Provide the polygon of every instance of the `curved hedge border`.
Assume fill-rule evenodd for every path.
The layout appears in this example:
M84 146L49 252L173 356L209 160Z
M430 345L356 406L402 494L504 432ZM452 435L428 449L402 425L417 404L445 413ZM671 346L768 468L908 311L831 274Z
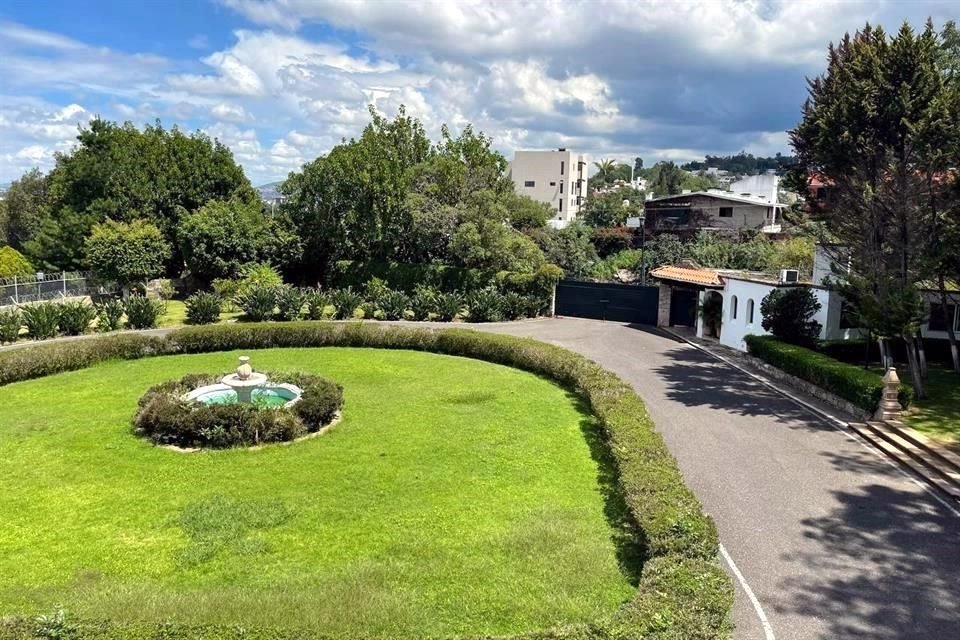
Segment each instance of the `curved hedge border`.
M590 625L577 625L513 637L536 638L649 638L686 640L727 638L734 593L730 581L717 562L718 540L716 528L685 484L676 463L647 414L644 404L628 384L588 359L562 348L533 340L460 329L432 329L362 324L302 322L202 326L180 329L161 339L132 335L59 343L0 353L0 385L87 366L104 360L181 353L199 353L241 349L343 346L417 350L468 357L511 366L548 377L582 396L602 423L610 450L616 462L622 492L639 530L647 554L634 598L607 618ZM237 628L80 622L79 638L151 638L162 629L164 638L239 638ZM243 638L272 639L303 637L302 631L273 629L244 629ZM5 629L33 634L36 622L20 619L0 624L0 637Z
M190 449L205 448L251 447L269 443L290 442L319 431L331 423L343 403L343 390L341 386L321 376L303 373L272 373L267 376L272 382L293 384L303 391L297 403L290 407L266 407L253 404L206 404L184 399L184 395L200 387L218 382L222 377L210 374L189 374L179 379L154 385L140 398L133 422L135 433L150 440L156 444Z
M772 336L749 335L744 338L750 354L779 369L829 391L855 404L869 413L875 412L882 397L884 387L883 376L878 373L864 369L859 366L845 363L818 352L799 346L787 343ZM899 401L903 408L909 407L913 399L913 388L903 383L899 392Z

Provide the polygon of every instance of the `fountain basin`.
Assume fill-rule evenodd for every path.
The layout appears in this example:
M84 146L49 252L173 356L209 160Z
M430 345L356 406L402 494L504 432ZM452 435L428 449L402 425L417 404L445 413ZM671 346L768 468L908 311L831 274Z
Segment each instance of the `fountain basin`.
M250 402L258 406L291 407L299 401L302 393L300 388L291 384L267 382L249 389L250 395ZM235 387L222 383L200 387L186 394L185 399L210 405L235 404L243 402Z

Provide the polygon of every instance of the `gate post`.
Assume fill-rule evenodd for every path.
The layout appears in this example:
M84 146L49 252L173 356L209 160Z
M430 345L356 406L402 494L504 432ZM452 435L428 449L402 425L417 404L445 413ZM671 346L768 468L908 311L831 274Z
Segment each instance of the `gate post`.
M552 288L552 294L551 299L550 312L549 317L555 317L556 313L556 306L557 290L558 282L555 282Z
M670 326L670 315L672 292L672 286L662 282L659 285L658 311L657 318L657 326L666 328Z

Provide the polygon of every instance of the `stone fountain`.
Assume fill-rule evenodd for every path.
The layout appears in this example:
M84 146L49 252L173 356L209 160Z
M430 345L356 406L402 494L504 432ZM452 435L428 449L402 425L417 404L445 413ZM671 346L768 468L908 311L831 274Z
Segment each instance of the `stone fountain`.
M231 404L240 403L247 404L254 403L271 406L290 406L299 401L303 390L292 384L270 382L267 375L253 371L249 356L241 356L236 371L223 377L219 383L200 387L188 393L185 399L208 404Z

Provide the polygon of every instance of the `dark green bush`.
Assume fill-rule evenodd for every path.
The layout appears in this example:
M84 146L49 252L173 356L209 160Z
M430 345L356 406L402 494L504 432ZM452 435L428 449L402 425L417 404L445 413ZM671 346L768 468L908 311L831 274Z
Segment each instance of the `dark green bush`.
M448 293L441 293L437 295L436 302L436 309L437 319L441 321L452 321L462 312L464 305L463 297L457 292L452 292Z
M12 343L18 340L22 325L22 319L20 311L15 308L7 310L0 310L0 344L5 343Z
M63 334L71 336L81 335L86 333L97 314L96 309L91 305L83 301L64 302L59 304L59 329Z
M23 322L27 329L27 334L31 339L39 340L52 338L57 335L60 317L59 305L52 302L42 302L21 307Z
M113 298L100 302L96 305L98 330L103 331L114 331L120 328L122 318L125 312L123 301Z
M414 315L414 320L428 320L436 311L439 292L429 286L418 285L410 299L410 308Z
M199 292L190 296L185 300L186 316L186 323L194 325L200 325L218 323L222 309L222 300L218 294L207 292Z
M404 293L399 291L388 290L379 297L378 308L382 311L384 319L389 320L400 320L404 318L404 314L411 304L411 298Z
M303 390L301 400L292 407L261 407L254 404L204 404L183 399L184 395L196 388L216 382L219 376L207 374L190 374L178 380L161 383L150 388L141 398L133 422L135 432L157 444L193 448L219 448L253 446L269 443L290 441L318 430L330 423L343 404L342 388L334 382L315 375L297 373L293 374L269 374L270 380L295 384Z
M272 318L276 307L278 286L271 284L252 284L243 289L237 296L235 300L236 304L243 312L246 319L255 322L261 322Z
M375 278L387 288L412 294L417 285L428 286L440 291L451 291L455 290L468 291L492 284L495 274L492 272L474 269L468 269L447 265L374 262L340 261L335 264L334 281L335 286L342 287L362 288Z
M750 335L745 338L750 354L788 373L825 389L855 404L869 413L875 411L882 397L883 387L882 376L878 373L871 371L833 359L825 355L800 346L786 343L773 336L756 336ZM912 388L902 384L899 398L901 405L905 408L911 404L913 397Z
M821 309L821 305L811 289L806 287L796 287L787 289L777 288L764 297L760 306L763 328L775 336L789 343L810 347L815 346L822 327L818 321L813 320L813 316Z
M498 290L493 287L487 287L487 288L475 291L471 293L467 296L466 303L470 322L493 322L501 320L503 316L504 301L503 296Z
M277 298L278 319L285 321L293 321L301 318L306 300L306 296L301 289L287 285L283 285L277 291Z
M510 291L502 295L502 314L504 319L509 320L514 320L522 318L526 316L530 307L530 302L527 297L513 291Z
M305 300L307 307L307 318L311 320L320 320L324 318L324 311L327 306L331 304L329 295L319 289L308 289L305 295Z
M150 351L143 342L116 353L106 343L125 338L147 339L142 336L116 336L0 352L0 384L84 366L139 351L141 356L159 352L195 353L255 348L339 346L410 349L475 358L518 368L551 378L583 397L603 427L607 448L613 457L623 497L638 530L637 541L644 546L645 558L635 596L612 616L594 624L530 633L528 638L596 638L717 639L727 637L733 594L730 581L717 562L718 543L716 529L683 481L676 463L647 414L643 403L629 385L591 361L562 348L531 340L460 329L418 329L367 323L288 323L219 325L181 328L160 342L162 349ZM78 637L111 640L157 637L158 625L103 622L78 622ZM172 639L202 637L211 639L236 638L235 628L164 625L164 635ZM298 630L244 629L244 639L275 640L308 637ZM33 629L31 620L9 618L3 623L12 629ZM65 350L60 357L52 357L51 347ZM82 353L66 358L75 350Z
M153 300L143 295L132 295L126 299L124 307L127 318L127 326L133 329L148 329L156 327L158 318L163 313L163 302Z
M331 303L335 308L334 318L338 319L348 319L352 318L355 311L361 305L363 301L362 297L351 288L334 290L331 295Z

